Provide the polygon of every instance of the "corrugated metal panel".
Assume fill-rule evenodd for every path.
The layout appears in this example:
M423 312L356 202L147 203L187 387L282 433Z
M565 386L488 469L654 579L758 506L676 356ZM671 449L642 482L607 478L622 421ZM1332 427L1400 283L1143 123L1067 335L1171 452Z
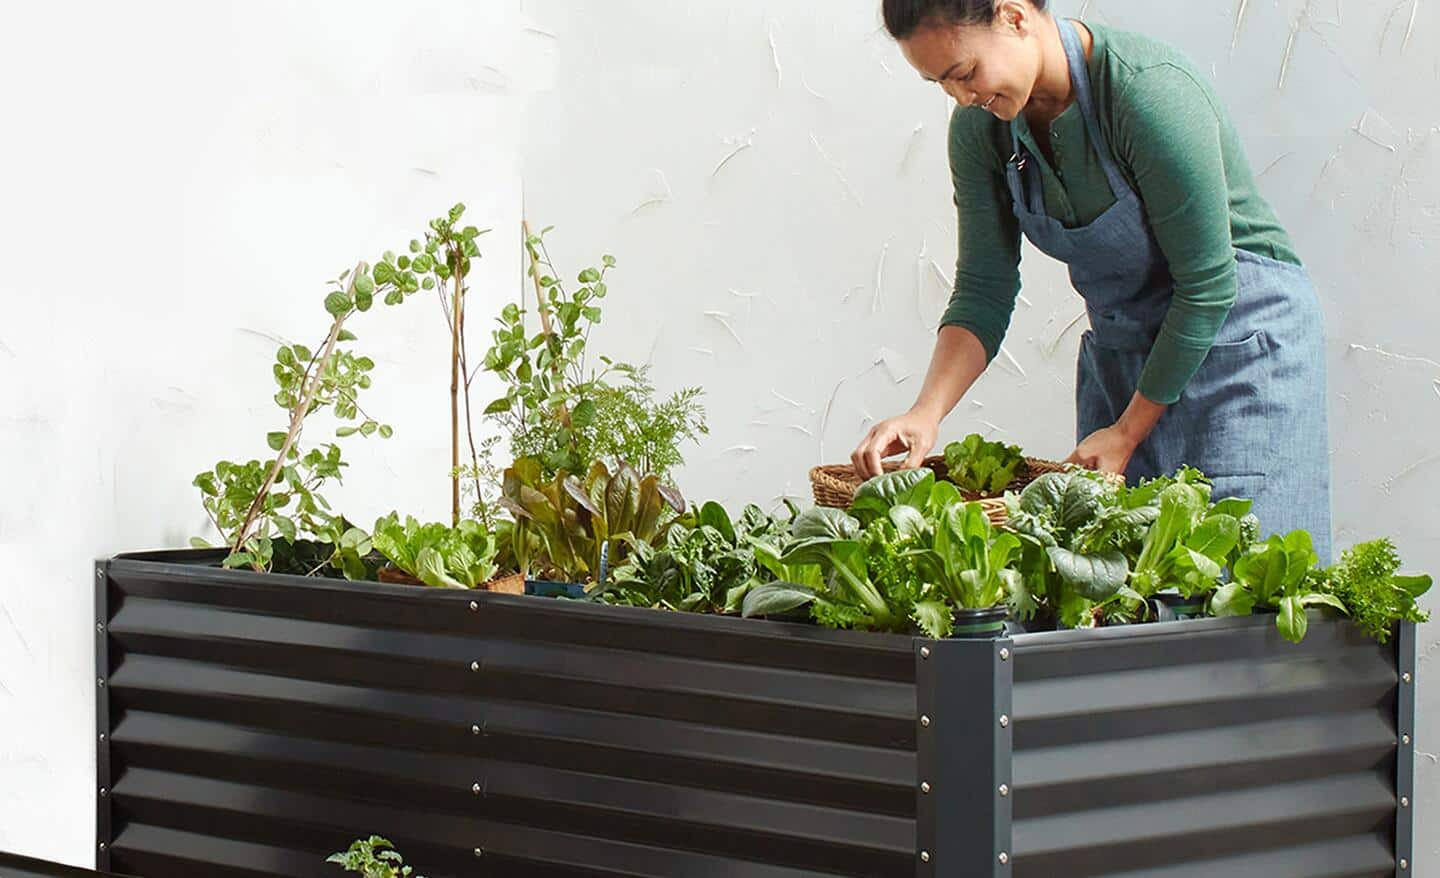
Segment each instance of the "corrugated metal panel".
M184 553L102 564L102 656L110 794L100 805L113 867L147 876L334 875L322 858L363 834L386 834L425 875L578 875L790 878L912 875L915 834L915 665L912 638L846 634L768 623L594 606L553 600L263 576L160 561L208 557Z
M90 878L90 876L103 876L103 878L126 878L121 876L84 869L17 855L0 852L0 878Z
M1395 874L1398 689L1396 646L1379 646L1348 624L1314 617L1302 645L1282 641L1270 619L1212 620L1099 631L1029 635L1015 638L1014 719L1013 873L1018 878L1113 876L1156 878L1305 876L1309 878L1355 878Z

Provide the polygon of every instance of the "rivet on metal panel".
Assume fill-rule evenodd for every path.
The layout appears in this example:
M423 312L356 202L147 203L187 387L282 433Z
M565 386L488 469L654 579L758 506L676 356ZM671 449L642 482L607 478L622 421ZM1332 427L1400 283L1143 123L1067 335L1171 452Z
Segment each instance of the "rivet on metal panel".
M96 628L97 632L103 633L105 629L103 623L97 623Z
M471 601L469 604L469 609L472 611L478 611L480 605L475 601Z
M96 570L96 575L97 579L104 580L104 572L101 570Z
M98 845L99 850L104 851L107 847L106 843L102 842Z
M999 652L999 656L1002 661L1007 661L1010 656L1010 652L1008 648L1001 648Z
M929 727L931 723L931 720L928 715L922 715L920 718L920 724L924 727Z
M999 719L999 723L1002 728L1006 728L1010 723L1010 718L1006 715L1002 714Z
M99 796L103 798L108 795L108 789L103 787L99 788Z
M484 852L482 848L476 847L474 850L474 856L478 858L479 857L483 857Z
M472 724L471 729L472 735L481 735L481 726L474 724Z
M928 863L930 860L930 855L928 851L921 850L920 854L920 858L922 862Z
M1403 682L1409 684L1412 680L1412 675L1408 672L1403 673L1401 678Z
M478 672L480 669L480 663L477 661L472 661L470 668L472 672Z
M1408 797L1401 797L1400 804L1402 808L1409 808L1409 801Z
M1406 735L1402 735L1401 742L1404 745L1409 745L1411 742L1411 738L1408 734Z
M472 794L479 795L482 791L482 786L478 783L474 783L472 786Z
M1002 797L1006 797L1009 795L1010 789L1007 784L1001 784L998 789L999 795Z
M1399 862L1399 868L1403 871L1408 869L1408 860L1402 858Z
M923 794L928 794L931 790L931 785L927 782L921 782L920 789Z
M98 737L100 742L104 742L107 740L107 736L105 733L101 733Z
M97 679L97 686L101 688L103 688L105 684L105 683L104 679Z
M1009 856L1007 852L1003 851L999 853L997 858L999 863L1002 865L1008 864L1009 860Z
M921 647L920 654L923 659L928 659L931 653L930 648L928 647Z

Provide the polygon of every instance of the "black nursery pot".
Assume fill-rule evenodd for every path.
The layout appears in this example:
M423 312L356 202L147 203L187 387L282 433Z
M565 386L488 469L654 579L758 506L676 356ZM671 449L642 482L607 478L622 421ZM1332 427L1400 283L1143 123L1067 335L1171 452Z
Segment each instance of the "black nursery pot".
M1203 617L1205 613L1206 596L1187 597L1175 592L1160 592L1148 600L1155 619L1160 622L1194 619Z
M988 639L1005 636L1008 613L1008 607L1002 605L983 609L959 609L953 613L954 625L952 637L960 639Z

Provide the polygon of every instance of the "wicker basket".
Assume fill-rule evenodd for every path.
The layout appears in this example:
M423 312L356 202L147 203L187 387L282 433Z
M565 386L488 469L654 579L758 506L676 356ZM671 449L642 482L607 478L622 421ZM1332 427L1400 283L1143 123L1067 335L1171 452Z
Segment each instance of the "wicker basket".
M864 480L857 475L852 464L818 466L809 471L813 494L816 505L847 509L853 501L855 493ZM1047 473L1065 471L1069 465L1035 458L1026 457L1020 473L1006 487L1006 491L1019 491L1035 479ZM1008 511L1003 497L990 494L962 491L962 496L968 501L978 501L992 523L998 527L1008 521ZM935 471L937 478L944 479L949 473L942 456L932 456L925 459L922 465ZM889 461L882 464L887 473L900 469L901 461Z

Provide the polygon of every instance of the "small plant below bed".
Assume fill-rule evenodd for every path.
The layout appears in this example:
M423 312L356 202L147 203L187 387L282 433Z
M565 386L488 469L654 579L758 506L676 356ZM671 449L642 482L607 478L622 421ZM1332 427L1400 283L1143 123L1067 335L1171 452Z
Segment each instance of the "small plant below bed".
M402 856L386 838L372 835L367 839L355 840L347 851L333 854L326 859L327 863L340 864L346 872L359 872L365 878L425 878L413 871L411 866L405 864Z

